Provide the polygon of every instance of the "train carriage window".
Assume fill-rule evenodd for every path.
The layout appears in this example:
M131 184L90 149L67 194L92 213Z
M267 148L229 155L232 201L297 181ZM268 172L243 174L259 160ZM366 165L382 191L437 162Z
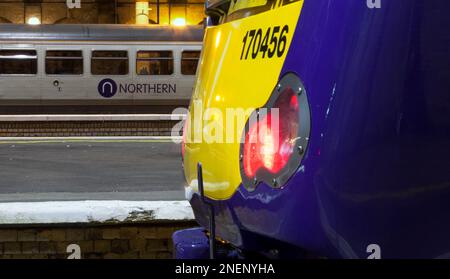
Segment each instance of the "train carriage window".
M181 71L183 75L195 75L197 70L198 63L200 58L200 51L183 51L182 53L181 66Z
M138 51L137 53L136 70L137 75L173 75L173 51Z
M83 75L83 58L82 51L76 50L50 50L46 52L46 56L45 67L47 75Z
M37 52L34 50L0 50L0 74L7 75L37 75Z
M91 61L91 73L94 75L128 75L129 71L129 60L127 51L93 51Z

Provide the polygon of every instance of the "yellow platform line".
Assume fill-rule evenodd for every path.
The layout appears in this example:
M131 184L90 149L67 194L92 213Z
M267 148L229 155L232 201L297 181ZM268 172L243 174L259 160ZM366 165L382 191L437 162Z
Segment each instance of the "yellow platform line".
M165 140L161 139L147 140L135 140L129 139L119 140L115 140L111 139L111 140L106 139L98 140L93 139L91 140L83 140L79 139L81 140L40 140L32 141L34 140L20 141L0 141L0 145L23 144L38 144L61 143L170 143L174 142L173 140L169 139Z

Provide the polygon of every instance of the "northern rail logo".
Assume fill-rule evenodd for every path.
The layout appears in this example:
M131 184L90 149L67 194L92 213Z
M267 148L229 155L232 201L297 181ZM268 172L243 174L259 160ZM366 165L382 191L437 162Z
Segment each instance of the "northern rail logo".
M97 88L100 95L105 98L111 98L118 93L123 94L175 94L177 90L177 85L175 84L157 83L153 84L143 83L117 83L111 79L107 78L100 81Z
M118 87L116 82L114 80L110 79L105 79L101 80L98 86L98 91L100 95L106 98L110 98L116 95Z

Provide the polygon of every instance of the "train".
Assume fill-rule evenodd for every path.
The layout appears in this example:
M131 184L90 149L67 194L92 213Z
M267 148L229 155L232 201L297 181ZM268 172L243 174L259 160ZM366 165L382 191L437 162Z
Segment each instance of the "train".
M338 0L294 0L236 1L218 0L206 2L208 19L202 56L183 136L182 157L186 194L200 226L175 232L173 238L175 258L182 259L225 258L252 259L338 258L355 259L406 258L450 258L450 93L450 19L446 11L450 10L450 2L446 0L398 0L394 1ZM227 118L231 110L245 112L240 126L236 117Z
M204 30L203 26L187 26L183 27L165 26L95 25L48 25L0 24L0 110L4 113L43 113L94 112L98 113L149 112L158 112L164 107L188 106L191 95L198 62L202 48Z

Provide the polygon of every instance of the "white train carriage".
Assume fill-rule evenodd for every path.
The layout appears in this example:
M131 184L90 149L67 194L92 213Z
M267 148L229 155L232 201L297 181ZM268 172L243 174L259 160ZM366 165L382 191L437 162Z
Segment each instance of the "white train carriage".
M38 26L5 24L0 26L0 109L6 111L8 107L20 108L37 106L41 108L62 107L109 107L111 112L120 107L136 108L142 106L147 107L188 105L192 91L203 38L203 26L183 27L146 27L115 25L44 25Z

